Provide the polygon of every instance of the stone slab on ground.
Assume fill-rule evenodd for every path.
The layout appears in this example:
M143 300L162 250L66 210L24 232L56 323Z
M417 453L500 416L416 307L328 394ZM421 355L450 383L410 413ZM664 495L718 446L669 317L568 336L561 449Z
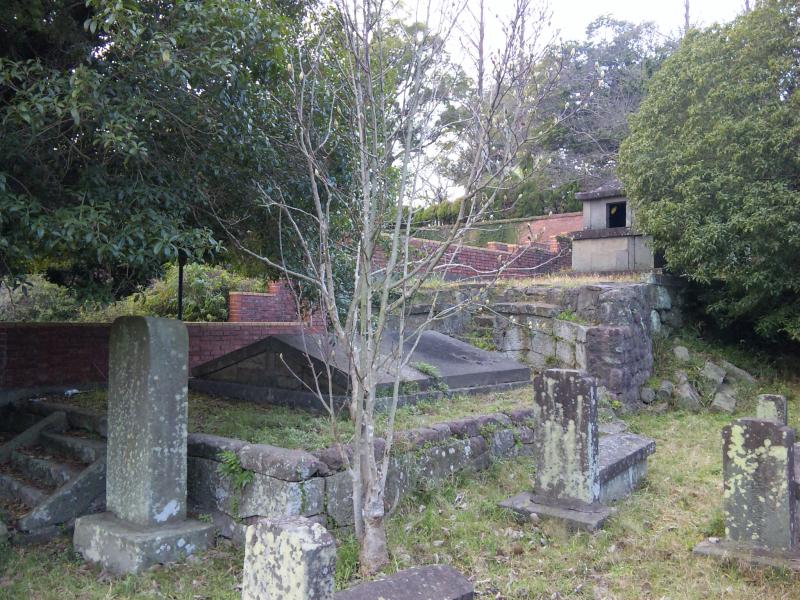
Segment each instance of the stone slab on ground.
M646 437L631 433L624 432L618 434L601 436L599 441L598 458L599 473L598 478L602 486L622 473L631 469L643 462L646 466L648 456L654 453L656 448L655 441Z
M707 540L698 544L693 550L694 554L711 557L723 561L737 561L753 565L779 568L795 571L800 571L800 549L785 551L772 551L764 548L746 545L724 540Z
M599 503L589 504L541 497L529 492L524 492L501 502L498 506L511 510L521 522L529 522L534 516L554 518L563 521L569 530L582 530L593 532L602 528L609 517L616 511Z
M36 506L31 512L20 519L17 525L20 530L29 531L47 526L68 522L84 513L97 500L104 501L105 487L105 461L101 459L86 468L66 484L60 487L51 495Z
M194 378L276 389L299 391L304 389L294 374L301 369L308 371L310 362L320 372L326 372L324 365L330 365L336 394L343 394L349 380L348 357L338 346L332 348L320 333L303 335L274 335L193 368ZM452 389L480 387L530 381L530 367L496 352L482 350L459 340L435 331L426 331L420 337L406 366L401 371L400 376L405 383L418 385L420 389L436 388L436 378ZM397 332L385 332L381 342L381 353L386 359L380 363L395 363L390 358L398 353L399 340ZM377 384L379 388L386 388L394 384L395 372L387 368L377 372ZM438 374L438 378L413 366L417 364L431 366ZM294 372L287 369L287 365L296 365ZM410 348L413 340L406 340L405 346Z
M213 545L214 525L192 520L188 520L152 527L142 526L119 519L113 514L108 512L80 517L76 522L73 540L75 550L83 555L89 561L102 564L103 568L117 574L138 573L153 565L172 563L203 550Z
M417 567L397 572L391 576L381 580L363 583L335 594L334 600L471 600L475 597L473 585L459 572L447 565L433 565L431 566Z
M0 463L7 462L10 458L12 452L22 447L34 444L38 441L41 434L47 431L64 431L67 426L66 414L60 411L51 414L45 417L34 424L8 441L0 447Z

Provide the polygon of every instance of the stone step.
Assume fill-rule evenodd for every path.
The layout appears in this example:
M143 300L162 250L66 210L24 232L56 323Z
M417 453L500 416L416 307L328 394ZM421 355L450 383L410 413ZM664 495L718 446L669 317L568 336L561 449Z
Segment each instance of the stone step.
M52 457L31 455L23 451L14 451L11 456L11 465L18 471L30 479L48 486L58 487L66 483L76 476L82 469L83 465L79 467L63 462L59 462Z
M72 457L86 464L90 464L106 454L106 446L105 442L93 439L78 437L66 434L59 434L46 432L41 434L40 441L41 445L51 449L57 453Z
M0 498L12 502L18 502L30 508L34 507L46 499L49 494L50 490L40 488L17 473L5 471L0 473Z
M545 303L518 302L496 303L493 308L499 313L509 315L526 315L554 318L563 310L559 306Z

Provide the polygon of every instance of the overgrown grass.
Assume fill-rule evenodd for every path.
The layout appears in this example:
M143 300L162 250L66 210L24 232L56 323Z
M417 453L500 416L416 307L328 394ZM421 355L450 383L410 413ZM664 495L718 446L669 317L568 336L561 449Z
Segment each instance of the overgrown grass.
M353 426L344 411L333 421L329 415L281 407L234 401L193 392L189 394L189 431L240 439L253 443L268 444L287 448L312 450L331 446L337 439L346 443L352 439ZM398 408L396 419L396 429L410 429L465 416L508 410L528 405L531 392L530 387L515 390L476 396L457 395ZM64 403L101 413L106 411L106 390L99 389L74 395L70 398L52 397L53 402ZM385 434L386 416L380 415L377 424L378 435ZM331 427L332 422L336 427L336 437Z
M487 472L455 479L405 501L389 522L390 571L418 564L449 563L473 579L481 598L522 599L544 598L689 599L728 598L762 600L796 598L800 577L786 572L719 563L691 554L692 547L707 536L722 534L720 429L731 417L709 413L672 412L659 415L644 413L627 418L632 431L655 438L658 452L650 458L648 477L643 487L616 505L618 510L605 530L594 535L569 533L555 522L517 524L508 512L496 508L498 501L532 487L533 465L528 457L497 463ZM203 555L201 562L178 565L120 579L104 576L75 558L67 541L58 541L43 547L13 548L4 552L0 569L0 597L41 599L86 598L90 599L171 598L185 600L200 598L238 599L243 556L228 544ZM353 582L357 572L357 546L351 536L340 540L338 586ZM791 393L790 410L792 425L800 425L800 384L787 381Z
M646 483L630 497L616 504L617 511L605 530L592 535L570 533L553 521L518 524L509 513L496 507L501 499L531 488L534 465L529 457L499 462L483 473L460 476L405 500L388 524L392 571L420 564L447 563L467 574L475 584L481 598L525 600L536 598L690 599L729 598L749 600L798 598L800 575L774 569L755 569L731 562L721 563L691 554L693 546L709 536L723 536L721 452L720 430L733 417L709 412L692 413L675 411L661 414L646 412L625 417L632 431L655 438L658 450L650 459ZM0 549L0 598L62 599L67 598L109 599L170 598L185 600L200 598L238 599L243 553L227 543L203 555L200 561L157 569L135 577L111 578L83 564L72 552L68 541L60 540L42 547ZM528 404L529 388L482 398L457 398L402 409L399 418L403 428L425 425L445 415L449 418ZM800 427L800 379L774 370L758 387L788 394L790 426ZM339 540L337 587L345 587L357 580L357 544L351 536ZM718 349L699 340L682 340L702 358L721 359ZM740 357L726 356L732 362L755 373L763 374ZM740 402L736 416L752 415L752 404Z

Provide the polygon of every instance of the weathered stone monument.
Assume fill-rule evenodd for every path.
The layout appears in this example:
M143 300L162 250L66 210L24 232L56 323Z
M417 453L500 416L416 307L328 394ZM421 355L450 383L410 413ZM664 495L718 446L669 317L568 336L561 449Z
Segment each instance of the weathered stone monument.
M169 563L203 549L213 542L213 526L186 519L188 334L185 325L178 321L149 317L121 317L114 322L110 339L106 505L109 512L81 517L75 522L74 547L89 561L99 563L107 570L117 573L135 573L156 563Z
M335 541L324 527L303 517L288 517L277 520L262 520L248 527L246 532L242 600L329 600L333 598L336 551Z
M550 369L534 378L534 430L533 457L536 463L533 492L520 494L501 503L502 507L510 509L523 518L529 518L534 514L562 519L569 527L592 530L600 528L613 511L603 503L621 498L628 494L646 473L647 456L655 450L654 441L643 437L623 432L599 437L597 415L598 394L596 381L579 371Z
M788 425L788 417L787 400L785 396L772 394L762 394L757 397L757 407L756 418L761 419L774 420L784 425Z
M336 548L334 540L324 527L304 517L288 517L274 520L263 519L247 528L242 593L242 600L403 600L472 600L474 596L473 586L458 572L444 564L413 568L399 572L385 579L361 584L350 589L334 593Z
M800 570L800 524L798 520L798 500L795 470L795 430L787 426L779 419L762 419L742 418L723 428L723 457L725 540L712 538L695 546L694 553L725 559L737 559L756 564Z

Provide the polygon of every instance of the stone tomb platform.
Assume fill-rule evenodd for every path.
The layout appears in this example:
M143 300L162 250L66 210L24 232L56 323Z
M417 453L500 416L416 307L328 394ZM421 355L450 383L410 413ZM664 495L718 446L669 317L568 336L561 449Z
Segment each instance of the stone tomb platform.
M535 425L532 454L535 464L533 492L519 494L499 504L526 521L534 515L561 519L569 528L593 531L601 528L613 510L604 504L627 496L647 473L647 456L655 452L655 441L623 431L601 435L597 417L598 392L596 380L577 370L550 369L534 377L533 414Z
M334 395L334 404L346 406L349 383L349 358L326 334L299 334L294 335L274 335L196 367L192 371L191 388L202 392L266 404L278 404L307 409L323 409L314 391L317 385L327 392L329 383ZM402 404L441 393L443 389L462 392L475 392L501 389L528 384L530 380L530 367L496 352L489 352L435 331L422 332L415 347L413 339L404 341L402 353L409 361L400 371ZM377 386L380 396L392 390L396 375L391 366L397 364L400 353L399 333L389 331L384 334L381 344Z
M604 505L608 503L627 497L647 475L647 458L655 452L655 444L653 440L629 433L616 433L600 436L598 444L598 480L600 485L599 500L591 503L568 498L560 499L538 495L532 492L525 492L512 497L500 503L501 507L509 509L522 521L529 520L534 513L538 516L557 518L564 521L569 529L595 531L604 527L606 521L616 510Z
M192 520L184 520L154 527L143 526L120 519L110 512L84 516L79 519L80 526L75 528L73 543L86 559L92 562L101 563L105 569L115 573L138 573L154 564L166 564L178 561L185 557L213 546L215 533L212 525Z

